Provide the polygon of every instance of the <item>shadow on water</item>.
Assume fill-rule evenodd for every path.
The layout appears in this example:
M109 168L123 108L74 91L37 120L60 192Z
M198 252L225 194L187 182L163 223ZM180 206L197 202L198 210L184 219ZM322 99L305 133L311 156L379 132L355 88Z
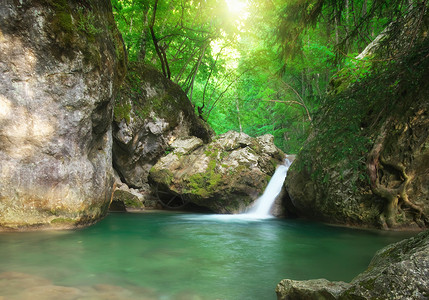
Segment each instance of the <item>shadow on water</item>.
M20 272L45 278L57 286L72 287L85 295L89 295L95 299L103 299L100 293L112 288L131 299L142 299L143 295L149 299L174 299L196 297L200 299L275 299L274 287L282 278L301 279L324 278L331 280L350 281L354 276L365 269L376 250L388 244L410 236L406 233L392 233L358 230L327 226L300 220L257 219L242 215L222 215L165 213L114 213L92 227L81 230L64 232L10 233L0 235L0 271L5 272ZM9 295L17 296L25 290L26 285L15 289L16 295L9 287ZM24 280L22 284L32 285Z

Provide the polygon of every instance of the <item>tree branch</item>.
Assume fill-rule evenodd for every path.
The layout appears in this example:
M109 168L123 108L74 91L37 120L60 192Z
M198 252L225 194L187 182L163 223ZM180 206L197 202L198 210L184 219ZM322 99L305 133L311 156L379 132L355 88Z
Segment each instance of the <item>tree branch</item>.
M160 48L154 31L154 27L156 15L158 0L155 0L152 16L151 24L149 26L150 31L153 43L154 43L155 50L160 60L162 69L164 76L170 79L171 76L166 55L164 50Z

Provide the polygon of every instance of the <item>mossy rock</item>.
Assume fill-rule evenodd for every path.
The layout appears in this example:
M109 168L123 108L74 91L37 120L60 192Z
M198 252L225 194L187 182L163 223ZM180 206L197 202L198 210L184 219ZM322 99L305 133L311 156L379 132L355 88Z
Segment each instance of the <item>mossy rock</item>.
M172 144L176 139L185 136L194 136L206 143L211 140L213 132L204 121L198 118L191 103L181 88L154 68L139 62L130 62L128 66L128 72L124 82L116 98L114 109L113 136L114 141L113 150L113 163L116 169L126 184L140 189L146 189L148 182L148 175L152 166L161 157L171 152ZM168 184L169 176L165 176L164 184Z
M429 196L427 186L429 186L428 151L427 145L429 138L428 127L429 91L429 38L420 44L408 55L388 64L373 66L370 73L361 78L347 70L342 71L333 82L335 91L328 96L313 121L313 130L288 173L286 187L299 215L321 221L337 224L367 227L402 229L424 228L429 226ZM407 198L412 202L410 206L404 198L397 198L398 204L393 215L386 216L389 199L378 194L374 187L379 183L384 187L393 191L405 183L402 166L406 175L413 178L405 188ZM380 158L377 163L377 180L371 182L369 169L372 155L378 149ZM350 74L358 78L351 83Z
M144 206L141 200L135 195L129 192L124 190L116 189L114 192L113 197L113 201L116 201L121 202L128 208L143 208Z
M207 208L217 213L237 213L242 211L252 203L262 193L275 169L272 164L282 152L272 144L270 147L257 147L258 153L254 149L258 143L257 139L240 133L229 132L214 139L212 143L201 145L189 151L183 151L180 147L172 148L172 152L160 159L151 170L149 176L151 182L154 186L161 187L164 193L169 192L173 195L180 195L198 206ZM269 149L271 153L265 153L262 149ZM277 164L281 164L282 160L277 160ZM181 144L180 140L177 144Z
M281 281L277 286L276 290L278 298L282 300L291 299L304 299L308 300L329 299L335 300L368 299L426 299L429 294L428 272L429 258L427 254L429 250L429 232L428 230L413 237L388 246L377 252L373 258L367 270L355 277L350 283L338 282L332 282L324 279L300 281L286 279Z
M172 172L170 170L166 169L160 169L155 166L151 168L150 172L151 180L157 184L167 186L171 184L174 176Z
M128 71L123 85L116 100L115 109L115 119L118 123L122 118L129 123L130 118L143 121L148 118L156 118L165 120L170 129L178 127L180 119L179 114L183 113L184 119L188 122L191 135L197 136L207 143L211 138L213 132L209 126L196 116L192 105L186 95L180 87L165 77L162 73L150 66L137 62L130 62L128 66Z

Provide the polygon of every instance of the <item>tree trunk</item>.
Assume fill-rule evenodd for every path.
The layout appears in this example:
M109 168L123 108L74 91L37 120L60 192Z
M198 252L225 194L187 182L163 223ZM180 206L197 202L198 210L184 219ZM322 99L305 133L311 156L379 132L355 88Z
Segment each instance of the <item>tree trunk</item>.
M194 74L193 75L191 83L190 82L191 89L189 97L189 98L192 103L193 88L195 79L198 72L199 67L204 57L206 49L208 45L209 44L207 44L203 46L202 52L197 62L197 63Z
M155 0L152 17L152 19L151 23L149 27L152 39L156 52L161 63L161 65L164 76L170 79L171 76L165 51L159 47L158 40L156 37L154 30L154 27L156 15L158 0Z
M242 133L243 132L241 120L240 115L239 103L238 98L237 96L236 101L237 117L239 125L240 133Z
M140 38L140 44L138 56L138 60L143 61L145 61L144 60L146 56L146 46L147 42L146 33L146 29L148 26L148 11L149 11L148 7L144 9L143 16L143 26Z
M335 28L335 42L337 46L339 43L339 37L338 22L338 18L339 17L335 16L335 24L334 22Z

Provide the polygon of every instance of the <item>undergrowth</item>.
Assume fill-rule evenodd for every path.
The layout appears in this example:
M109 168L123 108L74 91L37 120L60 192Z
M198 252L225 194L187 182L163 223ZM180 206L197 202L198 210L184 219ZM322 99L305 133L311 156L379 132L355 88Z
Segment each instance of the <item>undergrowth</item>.
M352 184L356 185L359 180L365 185L369 180L366 170L366 156L372 147L381 125L390 115L398 116L411 105L409 93L416 91L428 77L429 63L429 38L421 42L407 56L395 61L373 63L370 68L365 64L366 71L356 76L351 76L349 70L342 70L340 76L333 79L334 89L326 98L323 105L314 117L313 133L299 153L299 159L294 167L311 174L313 180L328 186L333 168L341 174L358 174ZM343 88L346 84L348 88Z

